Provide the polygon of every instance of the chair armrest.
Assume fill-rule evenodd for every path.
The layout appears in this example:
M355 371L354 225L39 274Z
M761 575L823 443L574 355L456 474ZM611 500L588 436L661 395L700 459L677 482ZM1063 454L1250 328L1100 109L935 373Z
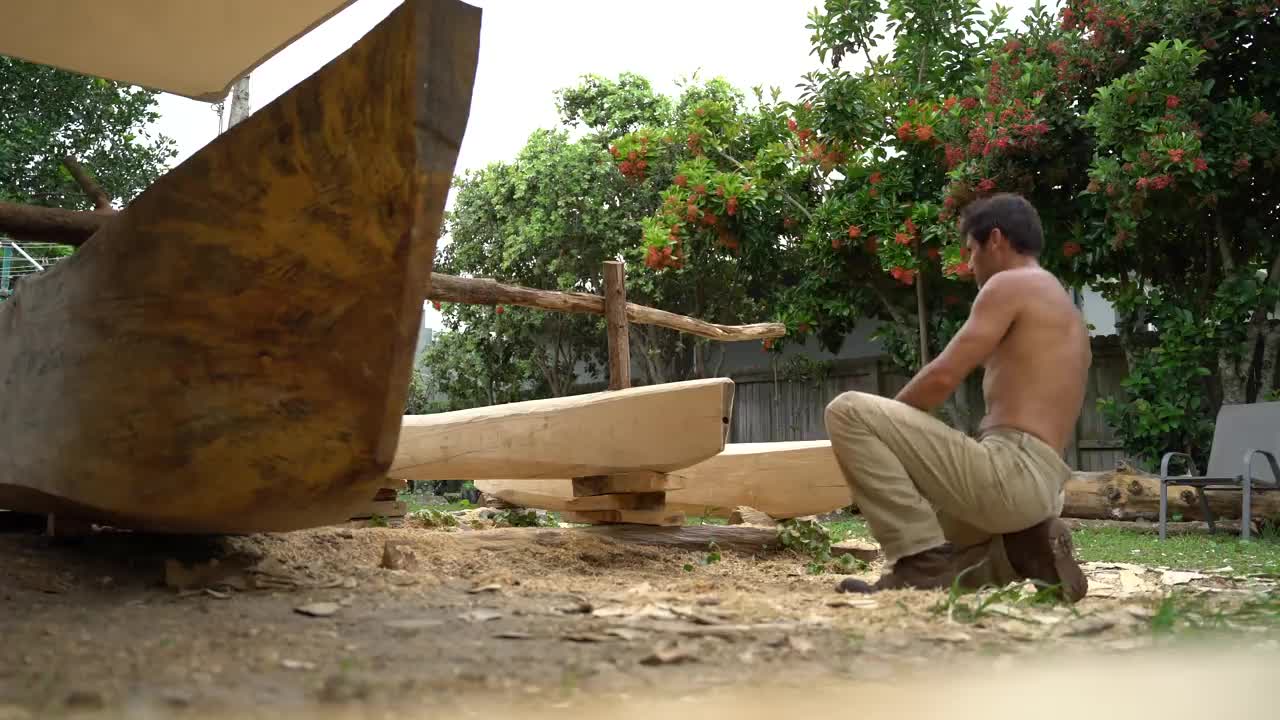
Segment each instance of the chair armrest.
M1185 453L1175 452L1167 452L1161 460L1160 473L1161 480L1166 480L1171 477L1168 473L1169 466L1171 461L1176 458L1184 458L1190 470L1190 474L1177 477L1191 477L1199 475L1197 469L1191 456ZM1248 462L1248 457L1245 462Z
M1253 461L1256 456L1261 455L1265 457L1269 464L1273 474L1273 482L1264 484L1275 486L1280 484L1280 464L1274 454L1267 451L1255 449L1250 449L1245 452L1243 459L1243 473L1242 478L1249 478L1253 483Z

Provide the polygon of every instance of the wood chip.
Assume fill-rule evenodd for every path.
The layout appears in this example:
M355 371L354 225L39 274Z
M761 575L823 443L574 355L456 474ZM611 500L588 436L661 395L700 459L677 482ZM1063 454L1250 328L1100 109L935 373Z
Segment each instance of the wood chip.
M427 629L440 627L444 625L443 620L424 618L412 619L393 620L385 622L385 626L393 630L415 632Z
M332 616L338 612L341 606L337 603L329 602L319 602L305 605L295 608L295 612L307 616L321 618Z
M498 592L502 590L502 586L498 584L488 584L481 586L475 587L468 590L468 594L476 594Z
M853 597L843 595L828 599L826 603L827 607L843 607L861 609L877 609L879 606L878 602L870 599Z
M652 653L640 660L641 664L650 666L679 664L696 661L697 657L691 649L676 643L664 643L655 647Z
M527 633L515 631L508 631L495 634L494 637L498 639L521 640L530 639L534 636Z
M583 643L601 643L608 642L612 639L607 635L595 633L571 633L563 636L563 639L570 642Z
M617 637L626 641L632 641L641 639L647 636L645 632L629 628L612 628L605 631L606 635Z
M316 669L317 665L313 662L288 659L284 659L280 662L282 667L289 670L295 670L308 671Z
M500 619L505 615L501 612L496 610L485 608L479 608L459 615L459 618L465 621L473 623L481 623L488 622Z
M205 594L216 599L228 599L232 596L230 593L218 591L211 588L205 588L204 591Z

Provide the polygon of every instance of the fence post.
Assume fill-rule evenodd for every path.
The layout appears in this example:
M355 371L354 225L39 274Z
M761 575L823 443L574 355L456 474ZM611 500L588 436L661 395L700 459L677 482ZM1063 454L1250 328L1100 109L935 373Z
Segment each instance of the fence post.
M625 389L631 387L629 340L629 326L626 309L625 274L625 265L618 261L605 261L604 266L604 289L609 361L609 390Z

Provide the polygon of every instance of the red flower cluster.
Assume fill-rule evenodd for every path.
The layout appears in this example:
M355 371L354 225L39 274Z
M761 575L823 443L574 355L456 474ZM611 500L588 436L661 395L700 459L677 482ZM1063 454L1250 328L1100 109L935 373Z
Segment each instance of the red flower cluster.
M1082 247L1079 243L1073 242L1068 242L1063 245L1062 253L1065 257L1070 258L1080 254L1082 251Z
M898 266L890 270L890 275L900 282L906 285L913 285L915 279L916 271Z
M996 182L991 178L984 178L977 186L978 192L987 193L993 192L996 188Z
M649 165L647 158L649 141L647 137L641 136L639 149L629 151L624 158L616 145L611 145L609 149L610 154L617 160L621 160L618 167L622 174L632 180L640 181L644 179Z
M672 246L668 245L660 249L656 247L649 247L646 255L645 262L646 266L651 269L658 270L668 267L679 267L681 263L679 259L673 256Z
M860 237L862 233L862 229L856 225L851 225L848 230L848 236L853 239Z

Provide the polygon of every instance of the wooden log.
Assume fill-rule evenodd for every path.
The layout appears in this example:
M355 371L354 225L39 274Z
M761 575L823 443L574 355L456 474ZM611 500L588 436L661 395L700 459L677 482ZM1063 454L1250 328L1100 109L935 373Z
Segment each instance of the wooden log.
M671 527L682 526L686 520L683 513L666 509L655 509L653 510L612 510L590 511L567 511L561 514L562 522L589 524L632 524Z
M1159 519L1159 478L1152 475L1123 470L1105 472L1075 473L1066 485L1063 517L1090 519L1131 520L1142 519L1154 521ZM1204 520L1195 491L1192 487L1171 485L1169 489L1169 516L1179 515L1185 520ZM1241 492L1211 491L1206 492L1214 519L1239 519L1241 515ZM1254 520L1280 516L1280 492L1255 492L1252 497L1251 512Z
M0 305L0 376L6 379L0 406L0 508L75 514L118 527L185 533L281 531L345 521L351 508L373 497L394 458L424 297L448 191L467 120L478 52L480 12L456 0L406 0L353 47L163 176L72 255L47 272L28 277L14 297Z
M733 398L733 381L716 378L525 402L430 415L404 417L400 442L389 477L413 480L445 480L496 477L530 478L611 475L637 471L671 472L717 455L724 447Z
M47 242L78 246L82 244L112 217L104 213L78 211L55 208L48 208L0 201L0 233L28 242Z
M609 390L619 390L629 388L631 384L631 365L629 345L629 326L626 309L625 274L625 267L623 263L615 261L604 262L605 311L609 364Z
M834 511L854 504L853 497L837 465L828 441L727 444L723 453L678 472L681 488L669 488L666 507L693 515L727 517L739 506L749 506L778 519L800 517ZM568 503L576 494L573 480L567 479L478 479L475 486L483 492L521 506L560 511L569 509Z
M583 293L567 293L539 290L503 284L490 279L464 278L434 273L428 298L436 301L488 305L514 305L559 312L605 315L605 302L602 296ZM632 303L626 303L627 318L630 323L659 326L723 342L753 341L786 336L785 326L780 323L761 323L737 326L719 325Z
M568 544L575 535L593 536L617 543L653 546L700 552L706 552L713 541L720 550L751 555L784 552L776 529L736 526L709 525L668 527L618 524L571 529L509 528L442 535L431 539L432 543L456 543L464 548L496 552L513 551L534 546L560 547ZM846 541L832 546L832 556L850 555L869 562L879 558L879 547L858 541Z

